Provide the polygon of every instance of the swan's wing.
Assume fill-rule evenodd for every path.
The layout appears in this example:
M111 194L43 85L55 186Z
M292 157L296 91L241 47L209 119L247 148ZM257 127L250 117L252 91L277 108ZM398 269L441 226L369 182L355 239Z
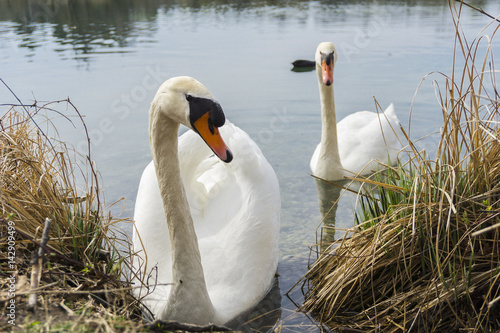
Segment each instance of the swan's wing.
M384 112L385 116L392 122L390 123L398 124L400 123L396 113L395 110L394 104L392 102L386 109Z
M279 187L276 175L258 147L245 132L227 121L220 129L221 135L232 151L234 157L231 163L225 163L216 158L205 160L194 174L197 183L186 189L190 203L191 211L197 232L204 270L210 297L218 312L230 318L247 309L249 305L256 304L266 293L271 285L278 263L278 243L280 204Z
M357 173L364 169L363 174L368 173L375 169L379 168L377 163L370 164L370 161L376 160L387 163L389 157L392 163L396 160L398 150L402 147L398 138L399 123L392 104L385 111L385 115L367 111L361 111L350 115L343 119L337 124L339 147L339 151L343 167L347 170L352 172Z

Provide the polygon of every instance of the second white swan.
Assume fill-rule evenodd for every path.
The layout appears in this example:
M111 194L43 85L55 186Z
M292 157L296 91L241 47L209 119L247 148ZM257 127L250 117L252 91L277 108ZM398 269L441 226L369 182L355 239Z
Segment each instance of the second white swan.
M226 121L222 108L203 85L191 77L177 77L166 81L159 89L150 107L150 141L153 160L143 172L135 204L133 247L139 258L133 263L137 274L135 278L135 293L151 311L155 318L201 325L213 324L222 325L255 305L266 295L272 284L278 264L278 243L280 204L279 188L276 175L258 147L244 131ZM191 129L178 138L179 123ZM224 142L222 136L233 150L234 156Z
M310 165L313 174L321 178L329 180L338 180L346 176L353 176L357 174L367 174L381 167L376 161L386 163L390 160L395 163L401 144L396 133L399 128L399 122L392 103L382 114L366 111L357 112L348 116L337 123L336 118L333 83L333 76L334 66L337 59L337 53L333 44L329 42L324 42L319 44L315 55L315 59L320 95L322 124L321 141L316 148L311 160Z

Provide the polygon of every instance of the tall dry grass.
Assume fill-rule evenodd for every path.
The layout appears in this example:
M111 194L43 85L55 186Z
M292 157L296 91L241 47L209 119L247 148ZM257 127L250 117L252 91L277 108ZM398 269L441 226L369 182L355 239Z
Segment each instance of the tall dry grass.
M500 268L500 98L496 85L492 41L500 26L496 20L491 21L493 33L489 38L482 36L469 42L460 25L460 13L466 8L460 3L449 2L456 32L452 72L448 75L438 72L444 84L435 83L439 104L437 108L444 116L436 157L431 157L424 151L419 151L408 137L407 161L363 181L368 184L359 199L360 208L356 216L356 226L350 230L350 236L339 240L322 252L303 280L305 299L302 309L313 314L319 321L337 329L351 329L366 332L451 332L455 331L490 332L499 330Z
M57 134L57 129L52 127L49 117L55 115L53 108L55 104L64 103L68 112L74 111L74 115L80 115L70 101L66 100L39 106L11 106L0 119L0 247L11 250L0 252L1 273L0 278L0 303L10 302L11 296L8 292L9 277L14 273L16 283L17 327L31 327L29 316L33 322L53 322L40 330L51 331L54 324L50 314L60 311L68 313L59 320L72 322L71 313L81 306L88 308L102 307L101 313L107 313L107 320L100 317L98 325L94 321L91 330L109 331L113 325L111 317L129 318L138 312L137 302L131 296L126 269L130 262L127 252L130 242L125 233L120 231L116 224L123 221L112 216L107 212L99 183L99 176L89 156L80 156L54 137L49 137L46 133ZM29 286L33 267L30 256L39 249L45 218L52 220L39 287L36 291L38 300L38 311L33 314L26 311L29 294L34 292ZM12 328L5 319L0 325L6 328ZM82 322L75 321L73 326L81 328ZM44 123L44 130L39 126Z

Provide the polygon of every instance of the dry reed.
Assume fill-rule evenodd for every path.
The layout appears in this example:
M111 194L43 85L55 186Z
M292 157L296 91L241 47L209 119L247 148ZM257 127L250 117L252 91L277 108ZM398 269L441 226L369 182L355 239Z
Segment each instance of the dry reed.
M121 323L139 313L136 302L131 295L124 270L130 260L117 249L130 243L126 235L113 226L120 221L105 211L97 173L89 156L80 161L76 160L79 155L67 148L65 144L47 136L40 128L35 121L44 122L48 129L52 125L46 118L53 104L64 103L78 113L70 101L66 100L40 106L10 107L0 119L0 242L2 250L0 254L1 273L0 278L0 305L4 310L14 299L15 303L15 320L9 323L9 318L1 317L0 329L23 328L33 331L71 330L84 328L94 331L113 331L113 318L119 318ZM31 254L38 251L45 218L52 220L48 242L41 253L46 252L45 261L42 266L39 288L35 291L29 289L30 272L33 268L30 262ZM32 312L27 311L28 295L35 293L38 304ZM14 279L15 287L11 284Z
M435 81L443 122L436 158L431 159L425 151L418 151L408 137L408 161L363 180L368 185L359 198L360 208L356 216L356 224L343 239L338 240L322 252L303 279L305 299L302 309L313 314L321 322L333 328L377 332L449 332L465 330L475 332L497 331L500 327L498 316L500 253L500 138L499 117L500 97L496 89L494 66L491 42L500 25L494 20L492 38L479 37L469 43L458 22L464 5L450 2L450 7L456 30L455 49L453 68L451 75L440 74L445 83L443 88ZM484 44L487 51L480 55Z

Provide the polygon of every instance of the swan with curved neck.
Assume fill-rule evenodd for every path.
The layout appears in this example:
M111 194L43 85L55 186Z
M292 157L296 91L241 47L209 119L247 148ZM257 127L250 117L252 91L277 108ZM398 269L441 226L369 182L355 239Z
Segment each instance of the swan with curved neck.
M321 134L321 142L316 148L311 160L310 165L313 174L321 178L329 180L338 180L346 176L352 176L358 174L367 174L381 167L376 161L386 162L390 159L393 163L397 157L397 152L402 146L395 132L399 125L399 121L396 115L392 103L382 114L366 111L357 112L348 116L337 123L336 116L333 81L334 66L337 60L338 55L333 44L329 42L319 43L315 56L316 69L320 94L322 127Z
M139 258L133 264L138 274L135 280L142 286L134 292L151 311L155 318L195 324L223 324L256 304L269 291L277 266L277 248L280 201L276 175L256 145L243 131L226 121L222 108L203 85L190 77L178 77L166 81L159 89L150 107L150 143L153 160L143 172L136 200L133 244ZM177 135L180 123L191 129L178 139ZM223 140L222 136L238 153L234 156Z

